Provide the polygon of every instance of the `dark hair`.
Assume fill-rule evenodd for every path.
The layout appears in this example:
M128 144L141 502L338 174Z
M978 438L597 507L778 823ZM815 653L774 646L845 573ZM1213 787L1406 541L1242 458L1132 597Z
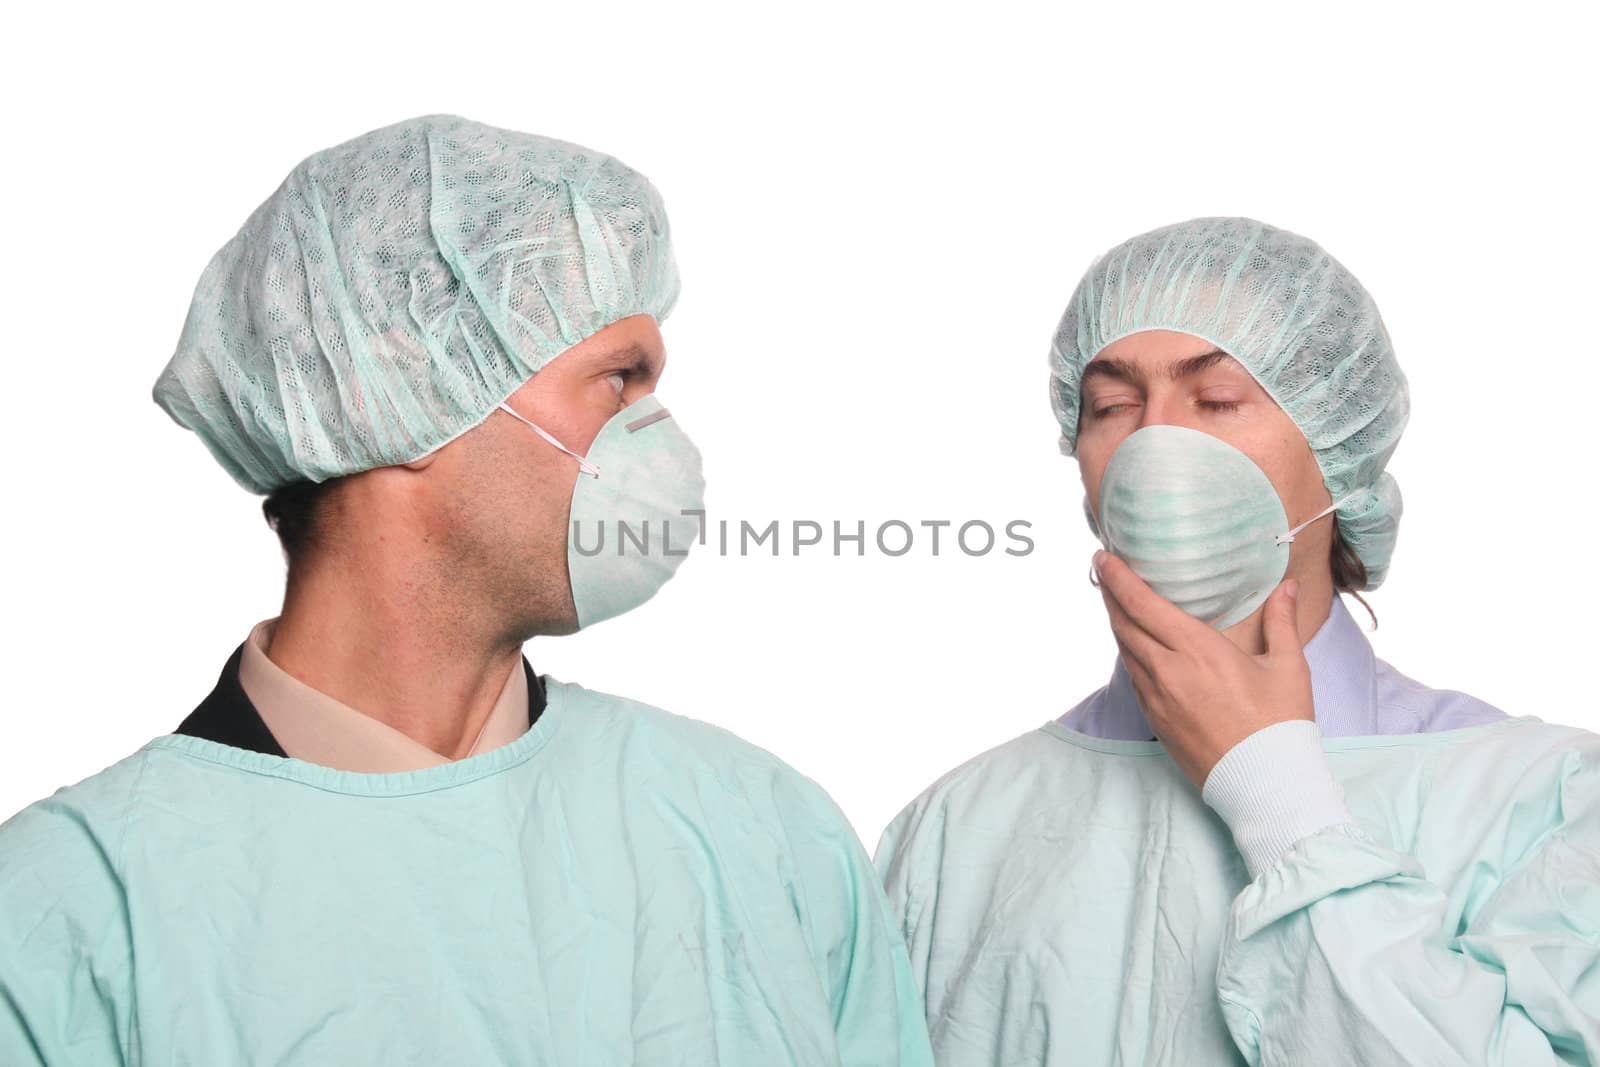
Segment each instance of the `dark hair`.
M262 502L262 509L268 524L278 536L288 563L291 567L317 544L321 529L320 511L329 491L340 479L334 478L320 482L304 480L292 482L273 490Z
M1347 545L1335 523L1330 549L1330 560L1333 583L1336 591L1349 593L1357 599L1368 612L1376 630L1377 620L1372 608L1359 594L1368 585L1369 575L1365 565L1356 553Z

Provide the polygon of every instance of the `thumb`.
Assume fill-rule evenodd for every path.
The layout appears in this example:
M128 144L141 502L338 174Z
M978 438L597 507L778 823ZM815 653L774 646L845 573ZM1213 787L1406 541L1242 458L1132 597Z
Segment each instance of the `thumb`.
M1298 582L1294 579L1288 579L1277 588L1269 599L1263 618L1263 633L1267 655L1274 656L1302 652L1302 647L1298 633L1295 613Z

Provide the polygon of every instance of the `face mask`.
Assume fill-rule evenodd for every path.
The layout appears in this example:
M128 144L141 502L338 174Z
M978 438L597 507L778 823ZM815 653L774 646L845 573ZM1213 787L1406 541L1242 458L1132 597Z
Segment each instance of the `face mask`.
M1098 524L1085 499L1085 513L1106 550L1122 559L1158 594L1220 631L1243 620L1264 602L1285 575L1294 535L1356 494L1346 496L1291 530L1279 496L1264 472L1243 452L1210 434L1178 426L1153 424L1131 433L1111 455L1100 483Z
M701 516L682 512L702 512L704 484L700 453L653 394L647 394L619 411L601 427L586 456L581 456L503 403L499 406L523 422L552 445L578 460L579 468L571 502L568 547L569 580L580 629L644 604L672 575L701 533Z

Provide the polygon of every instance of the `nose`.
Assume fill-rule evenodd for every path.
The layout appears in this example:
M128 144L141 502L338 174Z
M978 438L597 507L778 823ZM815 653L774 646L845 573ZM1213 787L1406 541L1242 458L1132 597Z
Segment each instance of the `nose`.
M1170 391L1157 390L1146 396L1138 428L1154 425L1172 425L1198 429L1197 420L1193 409L1182 402L1182 398Z

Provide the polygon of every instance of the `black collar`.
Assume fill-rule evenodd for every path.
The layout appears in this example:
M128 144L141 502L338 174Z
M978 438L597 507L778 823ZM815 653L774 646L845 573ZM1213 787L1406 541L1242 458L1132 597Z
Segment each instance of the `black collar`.
M287 755L270 732L239 681L239 669L244 646L242 642L225 664L214 688L184 720L174 733L198 737L234 747L281 757ZM527 681L529 726L534 724L546 706L547 697L542 679L535 672L524 654L521 659Z

